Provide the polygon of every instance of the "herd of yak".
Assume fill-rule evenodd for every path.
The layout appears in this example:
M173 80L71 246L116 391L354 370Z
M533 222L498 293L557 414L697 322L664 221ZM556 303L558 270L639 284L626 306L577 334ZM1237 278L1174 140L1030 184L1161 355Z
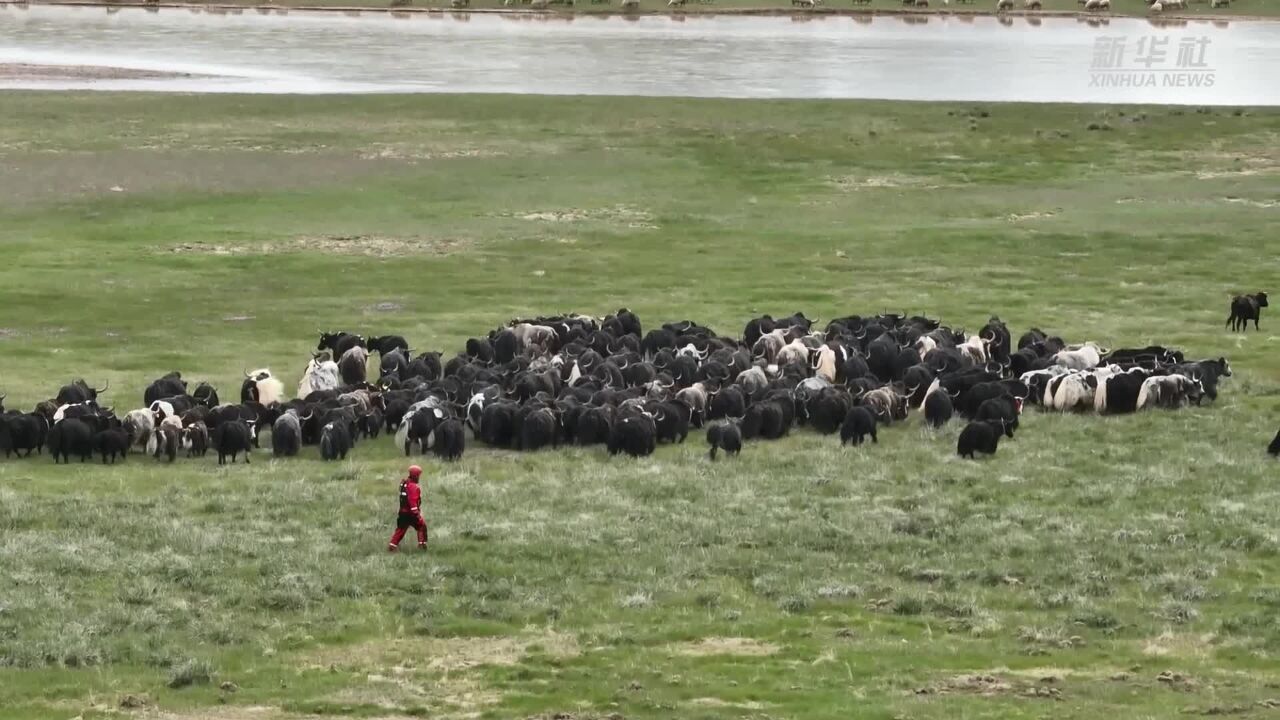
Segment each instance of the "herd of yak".
M997 317L971 335L926 317L888 314L836 318L820 329L802 313L776 319L767 315L750 320L739 337L726 337L690 320L644 330L637 315L624 309L601 319L575 314L517 320L466 342L464 351L450 358L435 352L413 353L402 336L367 337L345 332L323 332L293 399L270 369L246 372L235 403L224 403L213 385L188 383L178 371L155 380L145 389L141 407L121 415L98 401L101 391L78 379L28 413L4 410L0 395L0 448L24 458L47 447L56 462L100 456L104 464L138 451L172 462L181 452L192 458L215 450L220 463L248 458L265 432L274 457L296 456L304 446L316 445L323 460L343 459L357 441L387 432L406 453L431 451L446 461L461 457L470 438L487 446L527 451L566 444L604 446L611 455L647 456L661 443L683 442L691 429L705 427L710 456L738 453L745 441L782 438L799 425L850 443L877 442L878 427L902 422L916 409L929 427L940 428L958 417L966 422L956 442L959 455L995 454L1001 437L1013 438L1026 405L1062 412L1130 413L1155 408L1176 408L1215 399L1220 380L1232 374L1226 358L1190 361L1178 350L1159 346L1109 350L1093 342L1072 344L1035 328L1015 338ZM1280 453L1280 435L1270 449Z

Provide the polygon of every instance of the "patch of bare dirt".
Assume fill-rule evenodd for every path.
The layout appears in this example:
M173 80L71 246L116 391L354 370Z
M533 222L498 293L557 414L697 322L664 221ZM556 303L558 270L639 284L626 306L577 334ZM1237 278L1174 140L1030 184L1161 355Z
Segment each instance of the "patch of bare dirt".
M376 235L335 236L302 236L283 241L227 245L195 241L177 244L160 249L165 252L177 254L196 254L230 256L251 255L270 255L303 252L320 252L328 254L373 257L391 257L417 255L450 255L470 247L471 242L466 240L419 237L396 237Z
M1280 174L1280 156L1265 154L1238 155L1232 153L1211 152L1197 154L1197 159L1201 165L1220 166L1194 173L1198 179L1205 180L1230 177L1243 177ZM1220 167L1224 165L1231 165L1226 168Z
M276 720L285 716L279 709L266 706L244 706L242 707L227 707L200 709L195 709L178 713L170 712L163 712L145 715L158 720Z
M323 720L332 716L304 715L284 712L276 708L257 706L249 707L232 707L197 709L180 712L172 712L150 713L137 716L153 720ZM414 720L414 716L399 714L389 714L369 717L368 720ZM447 716L432 716L443 718Z
M381 144L362 150L359 157L365 160L404 160L413 161L447 159L506 157L508 152L488 148L466 147L437 147L414 145L391 145Z
M989 674L958 675L935 684L916 689L914 693L918 695L973 695L985 697L992 697L1004 695L1017 695L1025 697L1055 700L1061 699L1062 691L1053 685L1058 679L1041 678L1039 683L1020 682Z
M904 175L891 175L889 176L836 176L828 178L828 182L839 189L847 191L856 191L866 189L892 189L896 188L911 189L938 189L944 186L932 178Z
M686 704L693 707L710 708L733 708L747 710L762 710L766 708L765 704L756 701L734 702L727 701L723 699L714 697L703 697L690 700Z
M637 229L657 229L657 225L652 222L652 214L644 210L626 205L618 205L608 208L582 209L575 208L537 211L514 214L517 218L529 221L559 223L572 223L590 221L616 222Z
M369 674L363 684L347 688L326 698L330 702L341 705L362 705L382 708L390 712L409 706L430 708L432 718L473 717L483 709L501 702L501 693L483 687L477 682L454 674L427 680L418 680L402 672L393 672L387 675ZM403 672L403 668L392 668Z
M574 657L581 651L574 636L547 631L543 633L506 637L473 637L406 639L397 638L373 640L355 645L323 649L308 660L321 667L364 672L384 676L401 667L401 674L415 670L453 671L484 665L507 666L517 664L532 649L554 657ZM424 658L416 667L403 665L405 658Z
M67 65L49 65L18 63L0 63L0 81L26 80L35 81L73 81L96 80L154 79L209 77L205 75L101 66Z
M1270 208L1280 207L1280 201L1274 200L1267 200L1261 201L1235 197L1226 197L1222 199L1228 203L1245 205L1253 207L1269 209Z
M1195 659L1207 658L1212 652L1212 644L1216 637L1212 634L1199 634L1166 632L1144 642L1142 650L1143 654L1152 657L1165 657Z
M1235 177L1265 175L1275 174L1280 171L1280 167L1264 167L1260 168L1247 168L1236 170L1210 171L1200 171L1196 172L1197 179L1205 180L1229 177Z
M1020 222L1030 220L1049 218L1053 217L1058 213L1051 211L1033 211L1028 213L1016 213L1008 215L1005 219L1009 222Z
M780 646L749 638L727 637L709 637L696 642L690 642L682 643L672 646L672 650L677 654L688 656L739 655L742 656L766 656L775 654L780 650Z

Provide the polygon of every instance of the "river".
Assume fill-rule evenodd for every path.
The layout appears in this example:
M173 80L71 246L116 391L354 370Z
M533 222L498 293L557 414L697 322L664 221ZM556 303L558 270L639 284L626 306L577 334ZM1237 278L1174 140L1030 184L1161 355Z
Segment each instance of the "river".
M1173 26L1119 17L1094 25L1075 18L930 17L912 22L895 16L711 16L571 17L528 14L365 13L314 12L214 14L179 8L160 9L9 5L0 10L0 65L113 67L184 75L168 77L136 72L118 78L0 74L0 88L22 88L274 93L432 92L775 98L871 98L917 100L1280 105L1280 23L1259 21L1199 22Z

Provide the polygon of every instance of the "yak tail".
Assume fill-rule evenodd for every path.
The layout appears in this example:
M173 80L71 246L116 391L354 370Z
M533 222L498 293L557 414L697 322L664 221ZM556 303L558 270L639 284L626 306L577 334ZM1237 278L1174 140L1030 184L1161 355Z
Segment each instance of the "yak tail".
M712 443L709 453L709 459L714 462L717 458L718 445Z

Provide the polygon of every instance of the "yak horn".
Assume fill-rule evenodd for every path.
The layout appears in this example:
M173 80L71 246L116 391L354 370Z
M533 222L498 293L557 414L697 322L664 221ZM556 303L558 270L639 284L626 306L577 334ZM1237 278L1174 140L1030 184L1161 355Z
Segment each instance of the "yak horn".
M109 379L102 389L95 389L95 394L101 394L106 392L109 387Z

